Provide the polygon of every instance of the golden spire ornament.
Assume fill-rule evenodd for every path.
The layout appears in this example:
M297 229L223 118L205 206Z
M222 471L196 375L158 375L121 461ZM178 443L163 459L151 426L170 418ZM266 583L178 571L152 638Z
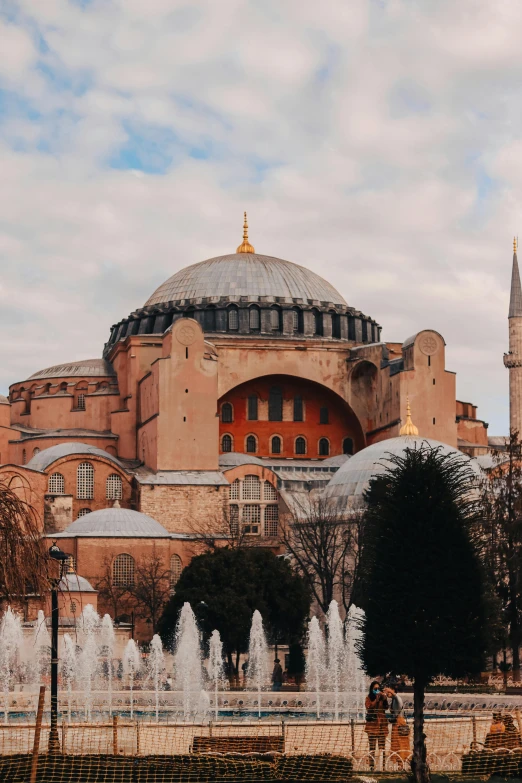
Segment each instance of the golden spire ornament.
M418 428L413 424L411 416L411 409L409 399L407 396L406 413L406 420L405 424L401 428L399 434L402 436L418 436L419 434Z
M517 239L518 238L514 237L513 242L513 252L516 253L517 251Z
M236 253L243 253L254 254L255 250L253 246L249 243L248 236L248 231L247 214L248 213L244 212L243 237L243 241L241 245L237 248Z

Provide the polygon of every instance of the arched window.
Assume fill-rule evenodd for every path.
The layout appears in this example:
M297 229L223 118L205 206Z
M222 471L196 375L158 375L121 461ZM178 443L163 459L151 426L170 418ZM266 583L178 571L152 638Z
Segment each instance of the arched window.
M264 510L264 536L272 538L277 537L278 533L278 505L267 505Z
M134 558L130 555L125 553L117 556L114 560L112 566L112 582L114 586L125 587L134 583L135 567L135 563Z
M300 436L296 438L295 445L295 453L298 455L302 455L306 454L306 442L305 438Z
M249 435L246 439L246 452L249 453L256 453L257 449L257 444L256 437L253 435Z
M27 461L26 449L23 449L22 454L22 465L24 465L28 462Z
M255 307L251 307L249 311L249 326L251 331L259 331L260 327L260 313L259 308Z
M231 435L227 434L225 434L222 438L222 452L227 453L232 452L232 439Z
M50 394L51 384L52 383L46 383L42 392L42 395L48 395Z
M116 474L112 474L107 477L106 484L106 499L111 500L118 500L122 499L122 481L120 476Z
M294 309L292 312L293 322L293 330L294 332L298 332L302 331L300 327L300 313L298 310Z
M76 404L76 406L75 406L77 410L85 410L85 394L81 393L77 395Z
M271 331L280 331L280 311L276 308L272 308L270 313L271 325Z
M264 484L263 499L270 501L278 501L278 496L276 488L268 481L264 480Z
M278 436L273 436L271 440L271 453L274 454L280 454L282 450L282 445L281 438Z
M353 439L348 437L347 437L343 439L343 454L352 455L353 455Z
M248 398L248 408L247 412L248 416L248 420L253 421L258 421L258 399L257 395L250 395Z
M314 335L319 336L323 335L322 320L322 315L318 310L313 310L314 326Z
M87 508L83 508L79 510L78 514L78 518L80 518L90 513L91 513L91 509Z
M303 422L303 398L299 395L294 398L293 409L293 421Z
M332 334L333 338L340 339L341 337L341 322L340 318L341 318L339 314L334 312L330 313L332 320Z
M204 327L205 331L214 332L216 329L216 313L214 308L210 307L204 312Z
M173 554L170 559L170 591L172 595L175 591L175 587L181 575L183 568L181 558L177 554Z
M65 494L65 487L64 476L60 473L54 473L49 476L48 483L48 491L50 494L61 495Z
M320 412L319 423L322 424L328 424L329 422L329 412L327 407L324 406L320 408Z
M269 421L282 421L283 417L283 395L281 387L272 387L269 392Z
M319 441L319 456L327 456L329 455L330 447L328 439L322 437Z
M94 468L90 463L86 462L79 464L77 471L77 498L82 499L92 499L94 495Z
M60 384L59 391L59 392L63 394L67 393L68 387L68 386L67 382L63 382Z
M230 500L239 500L240 498L240 481L241 480L237 479L230 485Z
M40 454L40 449L37 447L35 447L33 451L33 457L37 455L39 452Z
M237 331L239 327L239 323L238 312L237 308L230 308L228 311L228 329L231 331Z
M258 476L250 474L245 476L243 481L242 494L242 500L261 500L261 482Z
M362 319L362 341L367 343L368 339L368 322L364 319Z
M223 423L229 423L233 422L233 408L231 403L225 402L227 403L223 403L221 410L221 419Z

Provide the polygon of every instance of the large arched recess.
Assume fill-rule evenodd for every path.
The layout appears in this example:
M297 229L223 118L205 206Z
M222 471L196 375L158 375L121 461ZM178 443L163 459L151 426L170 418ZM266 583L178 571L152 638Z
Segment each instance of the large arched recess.
M220 418L220 452L224 434L232 437L232 451L243 453L247 451L247 439L254 434L256 443L256 455L262 457L313 459L322 458L326 455L320 453L320 441L325 438L329 445L329 455L333 456L344 453L348 437L353 443L353 453L366 446L363 429L355 413L342 397L323 385L307 379L286 374L263 375L238 385L230 390L219 399L218 407ZM269 404L270 394L273 389L282 391L282 420L270 420L269 415ZM271 443L274 436L279 436L281 448L280 453L274 453ZM296 447L296 438L305 438L306 450L304 454ZM300 405L296 398L302 399L302 420L298 420ZM257 406L257 420L249 417ZM257 399L257 403L248 405L251 398Z

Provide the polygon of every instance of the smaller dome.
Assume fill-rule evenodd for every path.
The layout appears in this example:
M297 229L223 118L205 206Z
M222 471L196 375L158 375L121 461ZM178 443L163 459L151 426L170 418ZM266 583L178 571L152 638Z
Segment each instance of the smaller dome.
M3 395L0 394L0 405L3 404L8 405L10 404L8 398Z
M78 442L66 442L48 448L41 451L30 459L26 466L27 468L39 471L45 471L47 467L59 459L68 456L86 455L87 456L97 456L109 460L121 468L122 466L116 457L101 449L91 445Z
M91 377L96 377L115 376L115 372L111 363L101 358L97 358L89 360L84 360L57 365L38 371L30 376L27 380L34 380L47 378L70 377L78 376Z
M465 461L480 475L482 471L476 461L453 447L438 441L418 436L400 436L375 443L359 451L341 466L331 479L325 490L326 497L357 505L362 502L364 492L368 489L369 483L372 477L382 473L389 467L389 455L402 456L407 448L413 449L418 448L425 444L432 448L441 447L443 454L456 454Z
M235 452L228 452L220 455L219 458L219 466L225 468L230 468L248 464L259 465L267 465L262 460L252 455Z
M66 592L96 592L88 580L81 576L75 573L68 573L63 576L59 584L59 590Z
M111 507L92 512L81 517L68 526L62 533L53 535L53 538L87 537L144 538L170 538L170 533L154 519L145 514L133 510Z

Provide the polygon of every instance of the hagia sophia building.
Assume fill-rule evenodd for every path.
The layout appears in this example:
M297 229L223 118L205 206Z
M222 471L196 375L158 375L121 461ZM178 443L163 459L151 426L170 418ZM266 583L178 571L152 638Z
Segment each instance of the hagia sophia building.
M41 370L11 385L8 398L0 397L0 481L10 482L36 509L43 534L57 541L91 592L109 566L115 586L132 579L138 560L158 552L170 574L172 588L192 556L202 525L222 530L225 519L255 544L283 553L279 528L295 497L321 492L345 499L362 492L375 462L413 436L444 444L479 459L488 452L487 424L479 419L474 404L456 400L456 375L445 367L445 338L433 329L422 329L402 342L382 342L379 322L360 311L320 275L289 261L257 253L249 241L245 214L243 241L234 253L202 261L178 271L149 296L145 304L112 327L101 358L68 362ZM510 369L512 410L522 410L522 295L515 251L510 316L510 351L505 360Z

